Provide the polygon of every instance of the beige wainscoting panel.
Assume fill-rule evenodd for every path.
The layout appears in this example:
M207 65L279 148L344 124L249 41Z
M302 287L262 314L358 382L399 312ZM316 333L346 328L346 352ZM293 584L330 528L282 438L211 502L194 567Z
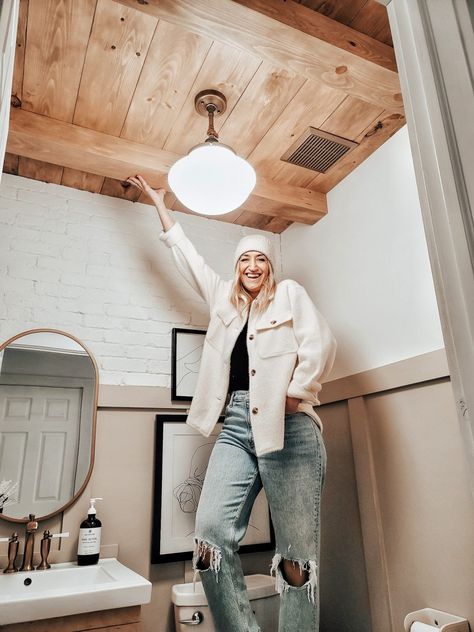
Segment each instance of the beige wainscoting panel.
M409 612L427 606L461 615L474 622L474 529L474 508L470 493L467 467L444 348L419 356L333 381L324 386L322 402L348 402L349 414L370 599L373 632L402 632L404 616Z
M144 632L174 632L174 614L173 605L171 601L171 589L174 584L185 582L184 571L184 562L173 562L164 564L154 565L150 567L150 576L149 578L153 585L151 603L143 607L142 612L142 620L144 628Z
M97 427L97 456L91 480L91 492L93 496L104 497L103 503L98 503L98 515L103 522L102 535L104 544L118 542L120 561L143 576L148 576L149 570L152 512L154 441L155 414L151 412L127 411L99 411Z
M356 397L348 400L351 433L359 504L366 569L369 594L372 629L390 632L394 629L391 619L390 595L383 529L380 512L380 506L378 488L374 462L373 448L370 434L369 421L364 397Z
M403 619L408 612L429 606L465 617L474 623L474 509L470 492L467 467L451 385L447 378L431 383L422 384L366 397L366 401L387 564L392 615L395 632L403 630Z
M118 409L134 409L138 410L149 409L153 409L155 412L167 410L173 410L177 412L185 412L189 407L189 403L184 402L180 403L172 403L171 398L171 389L163 387L100 385L98 402L99 408Z
M325 424L323 433L327 454L327 469L323 492L321 515L321 570L320 575L321 597L321 630L325 632L372 632L370 620L370 612L358 501L351 440L347 402L342 401L320 407L318 413Z

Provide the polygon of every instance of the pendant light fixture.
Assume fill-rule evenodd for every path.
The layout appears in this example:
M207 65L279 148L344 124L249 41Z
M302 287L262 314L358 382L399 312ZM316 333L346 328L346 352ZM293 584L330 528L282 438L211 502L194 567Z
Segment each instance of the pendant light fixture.
M208 89L198 93L195 98L195 109L200 115L208 117L207 139L202 143L192 148L186 156L178 160L171 168L168 174L169 186L180 202L189 209L198 213L208 215L219 215L231 212L243 204L255 186L256 176L254 169L247 161L236 155L230 147L219 142L217 133L214 128L214 117L222 115L226 108L226 97L220 92Z

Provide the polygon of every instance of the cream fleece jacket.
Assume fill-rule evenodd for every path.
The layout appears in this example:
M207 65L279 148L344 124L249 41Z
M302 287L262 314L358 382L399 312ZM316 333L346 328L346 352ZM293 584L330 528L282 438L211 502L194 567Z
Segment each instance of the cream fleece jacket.
M312 417L322 430L322 424L313 407L319 404L318 394L321 389L321 382L329 373L334 363L336 343L326 321L316 308L303 287L293 280L285 280L278 283L274 299L263 314L258 314L250 307L247 340L250 376L249 381L250 415L257 456L283 449L284 439L285 405L286 395L302 400L298 409ZM231 353L237 338L245 323L243 318L229 300L232 281L224 281L200 256L177 222L171 229L160 234L160 238L171 250L178 269L191 286L210 307L210 320L205 340L195 392L186 423L198 430L205 436L209 436L218 420L226 400L229 381Z

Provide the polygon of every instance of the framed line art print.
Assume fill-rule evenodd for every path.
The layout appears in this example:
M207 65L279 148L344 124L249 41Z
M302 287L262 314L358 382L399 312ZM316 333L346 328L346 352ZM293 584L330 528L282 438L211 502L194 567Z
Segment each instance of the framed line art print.
M171 375L172 387L171 400L192 400L196 384L206 332L205 330L198 330L177 328L173 328L172 333L171 358L172 356Z
M223 418L218 422L211 436L205 437L185 423L187 415L177 414L156 415L156 435L154 500L151 563L163 563L191 559L194 547L194 535L195 517L211 451L222 426ZM268 504L262 489L255 501L251 514L247 531L238 550L242 553L275 549L275 539Z

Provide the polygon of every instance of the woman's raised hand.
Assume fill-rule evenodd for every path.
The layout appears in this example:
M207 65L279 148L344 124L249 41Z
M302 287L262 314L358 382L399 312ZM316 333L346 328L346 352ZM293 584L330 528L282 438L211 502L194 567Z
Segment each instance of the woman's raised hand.
M175 223L170 214L164 202L164 197L166 193L166 190L162 188L157 189L153 189L143 177L139 175L127 177L127 182L133 185L150 197L154 204L158 212L164 231L168 231Z
M166 190L162 188L157 189L153 189L144 178L140 175L135 175L127 178L127 182L129 182L135 186L150 197L154 202L157 197L160 202L164 203L164 197L166 193Z

